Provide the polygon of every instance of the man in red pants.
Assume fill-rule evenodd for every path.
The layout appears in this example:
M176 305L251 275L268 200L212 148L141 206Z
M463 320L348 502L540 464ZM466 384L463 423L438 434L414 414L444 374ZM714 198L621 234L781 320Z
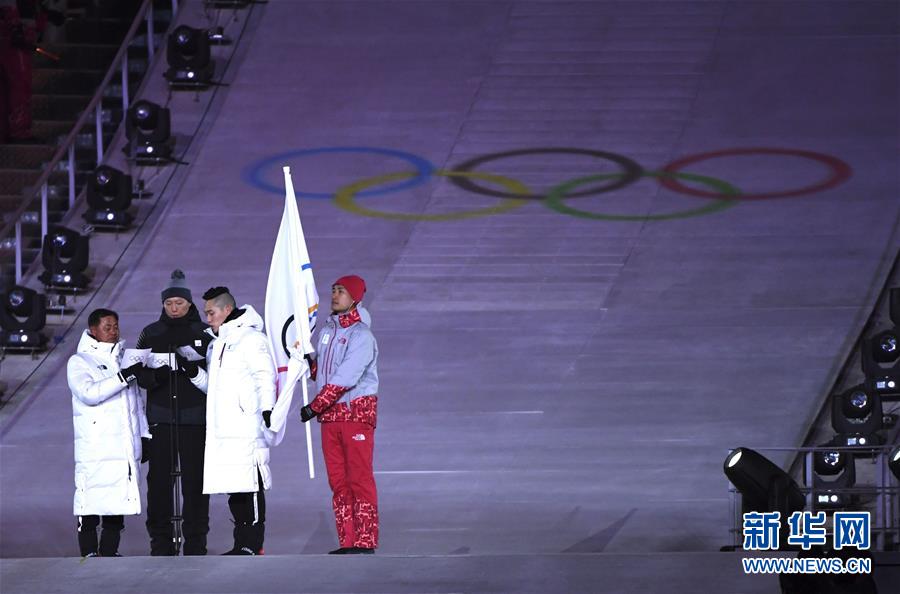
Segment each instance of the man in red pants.
M378 525L377 494L373 473L374 434L376 422L378 382L377 367L377 343L370 329L370 316L360 305L366 290L364 279L354 275L340 277L332 286L332 314L320 332L317 343L317 356L313 366L313 377L317 382L318 393L311 403L301 409L301 421L306 422L317 416L321 425L322 443L329 483L333 493L333 503L339 547L329 554L372 554L378 545Z
M36 18L36 2L32 1L0 0L0 143L32 142L31 126L32 70L32 53L37 37Z

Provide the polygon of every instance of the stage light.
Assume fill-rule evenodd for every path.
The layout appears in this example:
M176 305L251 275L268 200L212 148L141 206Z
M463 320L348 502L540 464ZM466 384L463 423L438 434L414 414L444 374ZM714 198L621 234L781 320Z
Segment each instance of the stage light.
M872 338L872 356L874 360L879 363L892 363L900 357L900 351L898 351L898 334L895 328L880 333Z
M883 428L883 409L881 396L878 392L863 385L858 385L850 388L842 393L832 396L831 419L832 427L838 435L836 439L840 440L839 444L846 446L871 446L880 444L883 439L876 433Z
M5 350L24 351L34 351L42 349L46 345L47 339L40 331L44 328L46 321L46 304L44 296L31 289L16 285L8 292L0 295L0 348Z
M45 286L51 289L66 291L78 291L86 288L90 281L84 272L88 265L89 257L89 239L75 231L62 226L52 229L44 238L42 248L42 263L45 270L39 277Z
M89 208L84 215L85 220L96 227L127 228L134 218L127 212L132 200L132 177L114 168L107 166L99 166L88 179L86 196Z
M861 347L861 364L869 387L883 396L891 400L897 400L900 395L900 331L895 327L881 332L863 341ZM897 291L892 288L892 300ZM892 315L895 313L892 303Z
M854 487L856 478L854 457L851 452L835 450L816 451L813 456L813 486L815 490L815 501L818 508L843 508L854 504L856 499L854 495L839 492L840 489ZM841 440L838 438L823 446L841 445ZM830 481L821 477L833 477Z
M180 25L168 36L167 51L167 61L169 66L164 76L174 88L180 87L201 88L208 86L214 73L214 63L211 59L209 34L204 30L197 29L184 25Z
M787 473L759 453L749 448L741 447L732 451L726 458L724 465L724 472L728 479L741 494L742 513L755 512L780 512L783 519L788 517L795 511L801 511L805 506L805 498L799 486Z
M154 103L142 99L133 104L126 113L126 137L129 141L124 150L130 157L135 159L139 164L157 164L161 162L170 160L172 152L172 144L170 122L170 110Z

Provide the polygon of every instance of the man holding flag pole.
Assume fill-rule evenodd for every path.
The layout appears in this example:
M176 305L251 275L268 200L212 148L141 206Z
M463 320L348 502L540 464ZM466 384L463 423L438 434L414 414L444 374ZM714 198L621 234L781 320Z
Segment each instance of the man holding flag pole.
M322 445L329 481L333 494L332 501L340 547L329 554L372 554L377 547L379 525L376 486L373 471L374 433L376 427L378 382L377 363L378 347L370 328L371 318L361 304L366 291L365 281L357 275L347 275L336 280L332 285L331 314L319 333L317 346L320 363L317 375L318 394L312 402L301 409L301 420L305 423L317 416L321 426Z

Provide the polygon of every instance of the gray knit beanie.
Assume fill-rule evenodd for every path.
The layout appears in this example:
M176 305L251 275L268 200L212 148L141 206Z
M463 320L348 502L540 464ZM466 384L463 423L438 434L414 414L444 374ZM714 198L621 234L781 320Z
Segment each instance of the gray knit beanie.
M161 296L163 303L167 299L175 297L180 297L192 303L192 295L186 284L184 271L177 269L171 273L171 280L167 288L162 291Z

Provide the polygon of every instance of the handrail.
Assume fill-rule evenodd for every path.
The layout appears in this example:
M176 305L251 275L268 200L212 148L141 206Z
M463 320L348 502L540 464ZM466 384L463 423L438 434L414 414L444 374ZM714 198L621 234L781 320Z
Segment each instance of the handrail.
M96 126L97 164L101 164L103 158L101 108L101 103L106 89L119 69L124 70L121 74L123 86L123 121L126 116L128 104L127 76L127 53L145 15L147 20L148 72L152 64L155 52L153 36L153 0L143 0L125 37L109 68L92 98L50 160L35 185L30 196L24 199L21 205L0 230L0 238L16 233L17 264L20 260L21 242L21 218L38 196L46 196L48 182L56 167L65 157L68 161L69 175L69 196L70 208L74 202L74 146L77 137L90 117L94 117ZM46 233L46 207L42 215L42 238ZM21 282L21 265L17 265L16 283ZM178 0L172 0L173 19L178 8Z

